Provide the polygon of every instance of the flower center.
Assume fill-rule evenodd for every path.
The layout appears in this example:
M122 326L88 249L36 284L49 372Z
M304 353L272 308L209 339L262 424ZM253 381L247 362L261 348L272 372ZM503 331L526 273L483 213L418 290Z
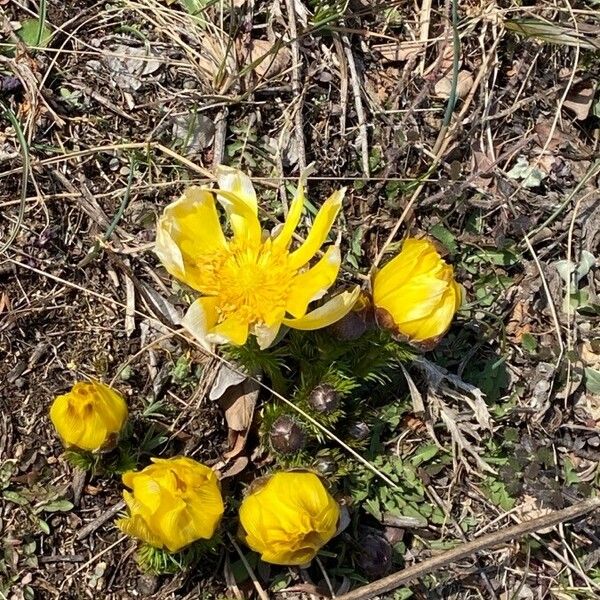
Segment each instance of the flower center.
M218 308L222 320L230 316L251 326L258 323L270 325L280 320L284 316L291 282L297 271L289 269L287 251L274 250L270 240L257 246L251 245L246 242L230 243L228 250L213 259L209 268L213 275L211 295L218 297Z

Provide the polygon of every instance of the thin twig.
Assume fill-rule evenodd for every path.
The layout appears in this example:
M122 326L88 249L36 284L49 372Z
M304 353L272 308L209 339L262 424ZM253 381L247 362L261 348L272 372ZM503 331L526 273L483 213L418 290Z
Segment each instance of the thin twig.
M567 521L580 517L600 508L600 497L583 501L568 508L494 532L478 538L438 555L367 585L363 586L344 595L338 596L338 600L365 600L393 590L405 583L420 577L468 557L478 552L504 544L514 539L523 537L534 532L558 525Z
M20 145L23 159L22 176L19 205L17 220L5 243L0 248L0 255L7 250L15 239L21 227L23 221L27 196L27 186L30 170L29 147L18 119L9 106L0 101L0 108L2 108L3 113L9 120L15 130L16 135Z
M269 597L265 591L260 584L253 570L239 546L232 535L228 532L227 534L231 543L234 547L240 558L248 574L251 579L259 597L263 600L269 600Z
M125 502L122 500L105 511L95 519L80 529L75 536L77 540L81 540L87 537L99 528L119 512L125 508Z
M291 47L293 63L292 68L292 88L297 104L294 116L296 147L298 155L298 165L301 171L305 170L307 162L304 138L303 111L304 97L301 82L301 61L299 44L296 21L296 16L294 0L286 0L288 16L288 23L291 39Z
M349 69L352 88L356 113L357 113L359 133L359 140L361 147L361 154L363 174L368 177L370 176L369 162L369 156L368 135L366 117L362 101L362 96L360 83L355 61L349 39L346 34L342 34L341 39Z

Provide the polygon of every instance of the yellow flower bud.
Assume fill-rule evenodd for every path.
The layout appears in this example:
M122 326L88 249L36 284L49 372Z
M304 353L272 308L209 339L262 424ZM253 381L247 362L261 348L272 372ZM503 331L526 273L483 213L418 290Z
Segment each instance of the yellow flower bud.
M240 536L249 547L260 554L263 561L280 565L301 565L310 562L321 548L335 535L340 515L339 505L327 491L319 478L313 473L303 471L277 472L248 494L241 504L239 515L241 527Z
M128 411L124 398L116 391L108 386L97 381L77 382L67 394L56 397L50 409L50 418L57 432L65 446L92 452L113 447L127 419Z
M414 342L434 342L445 333L462 301L462 289L454 279L453 268L443 260L432 243L425 239L408 238L404 242L400 253L375 274L373 281L373 298L379 323Z
M224 506L217 477L212 469L194 460L183 456L167 459L152 458L153 464L138 472L131 471L123 474L122 482L133 491L124 491L123 496L129 511L129 516L119 519L115 524L124 532L158 548L165 548L171 552L176 552L195 541L213 537L224 511Z

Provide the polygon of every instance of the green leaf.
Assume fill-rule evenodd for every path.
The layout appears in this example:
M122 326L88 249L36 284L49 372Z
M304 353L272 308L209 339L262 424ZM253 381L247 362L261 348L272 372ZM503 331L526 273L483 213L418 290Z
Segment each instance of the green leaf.
M566 485L570 485L581 482L579 476L575 470L573 465L569 458L565 457L563 465L563 469L565 481Z
M67 512L73 509L74 505L73 503L65 499L55 500L56 501L49 502L41 507L40 506L40 510L47 512Z
M40 530L47 535L51 534L50 533L50 528L47 522L42 519L38 518L37 520L37 524Z
M438 223L429 229L429 233L440 242L449 250L451 254L456 254L458 250L456 239L452 232L445 228L442 224Z
M29 503L27 499L22 496L19 492L11 490L7 490L3 492L3 497L4 499L20 506L24 506Z
M425 462L427 462L437 455L439 451L438 447L434 444L428 444L420 447L417 451L410 459L411 464L416 467Z
M536 352L537 348L537 341L534 336L528 333L524 333L521 339L521 344L524 350L530 353Z
M484 493L491 501L505 510L509 510L514 507L515 501L509 494L504 483L500 481L488 477L481 486Z
M36 18L32 18L21 21L21 27L17 32L17 34L22 41L28 46L42 48L47 47L52 36L52 30L44 23L40 23L40 20Z
M585 370L585 380L586 388L589 393L600 395L600 370L595 369L588 366Z

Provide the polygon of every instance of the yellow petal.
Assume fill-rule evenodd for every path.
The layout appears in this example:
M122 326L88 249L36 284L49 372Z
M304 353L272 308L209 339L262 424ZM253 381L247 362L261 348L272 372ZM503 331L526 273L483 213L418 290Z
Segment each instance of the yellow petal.
M154 533L152 531L142 517L138 515L134 515L131 517L127 517L119 519L114 523L118 528L126 534L139 539L155 547L162 548L164 545L158 536Z
M331 496L314 473L296 471L274 473L261 487L250 492L243 501L239 511L241 529L240 536L248 546L259 553L264 561L281 565L297 565L306 563L313 559L320 548L335 535L340 513L339 505Z
M66 446L76 446L83 433L84 425L77 412L70 406L70 394L65 394L55 398L50 409L50 418L57 432Z
M100 415L97 410L93 410L85 419L83 431L76 444L78 448L79 448L93 452L101 449L107 441L110 432L107 429Z
M306 171L301 175L296 194L289 209L288 214L282 229L276 236L273 241L274 248L287 248L292 240L292 237L300 220L304 206L305 198L304 188L305 188L308 171Z
M157 235L155 251L162 263L170 274L196 289L202 291L202 280L198 275L206 256L226 248L226 241L222 231L212 192L195 186L186 189L180 199L166 207L157 225Z
M93 379L91 384L98 397L96 408L107 430L113 433L119 433L128 417L128 409L125 400L121 394L107 385Z
M333 193L325 202L319 211L305 241L301 245L299 248L290 254L290 269L298 269L305 265L316 253L325 241L340 210L345 193L345 188L344 188Z
M443 280L426 276L419 276L402 287L395 296L389 295L385 301L379 302L377 306L385 309L393 316L396 324L423 318L432 313L440 303L450 287L449 283Z
M217 307L218 303L218 299L214 297L202 297L195 301L188 309L181 322L181 324L202 346L210 350L212 343L208 339L207 334L217 325L218 316Z
M424 341L436 338L445 333L449 327L460 304L461 298L461 288L456 284L449 286L442 298L438 302L437 306L421 318L410 321L404 321L397 324L399 331L415 341Z
M222 322L211 329L207 336L208 341L215 344L219 344L230 343L234 345L242 345L246 343L248 335L249 329L248 323L235 318L235 316L230 316Z
M373 292L375 304L380 305L389 294L396 294L399 288L409 281L414 276L415 272L420 273L426 272L435 267L441 259L432 243L425 239L408 238L404 241L400 253L375 274L373 282Z
M305 315L309 303L321 298L335 281L338 273L341 261L341 254L338 246L330 246L316 265L295 277L289 291L289 298L286 307L286 311L294 317L299 318Z
M360 289L358 286L349 292L344 292L336 296L327 302L322 306L308 313L304 316L298 319L284 319L283 323L291 328L303 330L313 330L326 327L336 322L346 315L352 308L360 294Z

